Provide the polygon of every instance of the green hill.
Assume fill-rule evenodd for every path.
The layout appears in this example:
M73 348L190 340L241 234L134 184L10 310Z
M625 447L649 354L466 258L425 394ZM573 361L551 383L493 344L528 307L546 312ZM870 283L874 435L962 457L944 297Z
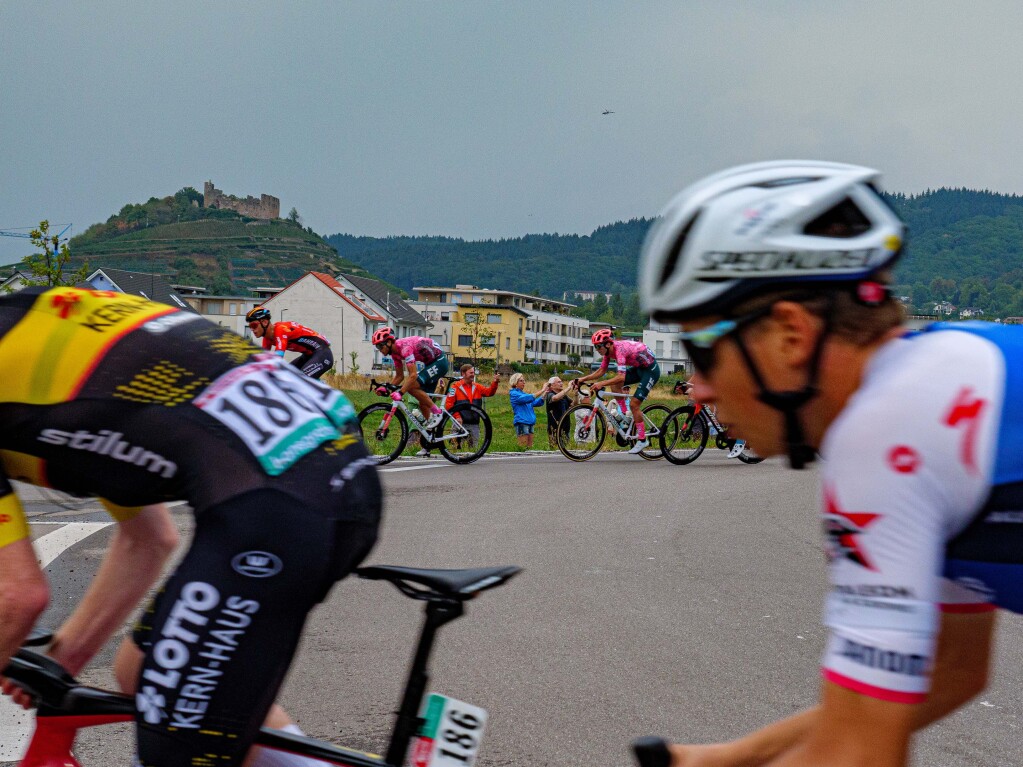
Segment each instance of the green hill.
M311 270L333 273L340 271L373 277L365 268L339 258L335 250L309 228L304 228L296 221L281 219L269 221L246 218L233 211L201 207L202 195L187 187L173 196L152 199L141 205L127 205L103 224L96 224L69 242L75 263L87 262L93 268L105 267L164 274L175 283L202 286L221 294L249 294L254 288L286 285Z
M540 234L511 239L475 241L438 237L406 237L372 238L339 233L325 238L344 258L374 271L405 290L418 286L465 283L559 297L568 290L598 290L626 294L635 291L636 265L642 240L653 219L644 218L603 226L589 235ZM963 189L938 189L911 196L896 194L886 195L910 228L907 252L896 272L898 294L911 296L915 311L930 312L934 302L946 300L960 307L977 307L994 316L1023 316L1023 197Z

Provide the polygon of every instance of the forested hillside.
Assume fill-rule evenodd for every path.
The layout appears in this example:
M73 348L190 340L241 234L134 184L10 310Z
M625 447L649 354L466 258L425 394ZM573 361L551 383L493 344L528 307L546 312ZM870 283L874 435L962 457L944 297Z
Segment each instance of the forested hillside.
M417 286L465 283L559 297L568 290L599 290L622 294L622 312L631 314L637 256L652 219L636 219L601 227L589 235L535 234L513 239L474 241L440 237L403 237L375 238L338 234L325 238L343 256L408 291ZM897 270L898 294L911 296L914 311L930 313L935 302L948 301L959 307L977 307L992 316L1023 315L1023 197L974 190L942 188L917 195L890 194L888 198L910 226L908 252ZM600 305L601 314L606 316L608 307Z

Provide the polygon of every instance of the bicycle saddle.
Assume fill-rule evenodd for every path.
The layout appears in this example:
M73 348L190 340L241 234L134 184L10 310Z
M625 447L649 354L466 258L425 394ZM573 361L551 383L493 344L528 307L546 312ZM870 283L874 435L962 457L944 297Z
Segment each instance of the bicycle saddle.
M356 569L356 574L362 578L372 580L385 580L391 582L404 593L413 598L427 600L442 598L464 601L487 589L495 587L507 581L522 570L516 566L508 566L470 569L425 569L391 566L369 566ZM413 583L424 588L418 588Z

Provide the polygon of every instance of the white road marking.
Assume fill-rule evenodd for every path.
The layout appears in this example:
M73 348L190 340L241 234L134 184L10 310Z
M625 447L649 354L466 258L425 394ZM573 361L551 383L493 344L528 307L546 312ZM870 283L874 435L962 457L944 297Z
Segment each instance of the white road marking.
M404 467L386 468L378 470L383 473L390 472L399 472L429 469L445 468L453 464L436 464Z
M14 704L5 696L0 696L0 761L15 761L21 759L27 746L34 722L33 712L24 710ZM58 528L37 539L33 543L40 565L45 568L68 548L113 523L104 521L103 523L64 523Z

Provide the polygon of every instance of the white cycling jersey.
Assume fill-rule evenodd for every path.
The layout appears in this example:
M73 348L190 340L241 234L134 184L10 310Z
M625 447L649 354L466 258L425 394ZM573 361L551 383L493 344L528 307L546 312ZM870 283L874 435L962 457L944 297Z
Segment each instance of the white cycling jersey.
M994 609L995 604L1019 611L1023 587L1023 548L1007 553L997 540L1023 527L1023 503L1023 456L1017 451L1023 435L1016 402L1023 393L1015 368L1023 367L1023 331L980 323L939 326L886 343L866 367L860 388L830 428L822 445L823 513L832 584L824 619L831 632L822 667L826 679L869 696L900 702L920 702L927 694L940 610L973 611Z

